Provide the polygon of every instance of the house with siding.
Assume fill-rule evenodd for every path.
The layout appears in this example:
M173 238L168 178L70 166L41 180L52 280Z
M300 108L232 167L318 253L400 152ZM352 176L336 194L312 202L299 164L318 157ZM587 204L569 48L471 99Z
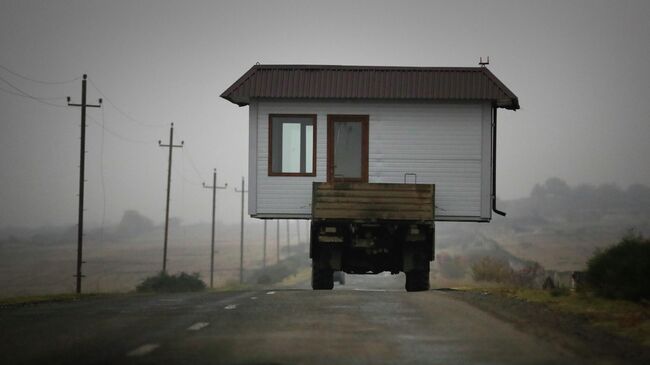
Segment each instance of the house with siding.
M435 221L489 222L494 212L501 214L495 205L497 109L518 110L518 97L486 67L408 67L309 65L254 65L220 96L239 106L249 106L249 192L248 213L253 217L264 219L311 219L312 182L354 182L435 184Z

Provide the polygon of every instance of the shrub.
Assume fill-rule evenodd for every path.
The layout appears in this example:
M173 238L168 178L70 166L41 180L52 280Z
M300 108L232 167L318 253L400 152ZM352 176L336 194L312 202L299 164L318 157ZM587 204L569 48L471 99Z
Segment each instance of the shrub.
M170 275L164 272L162 272L155 276L147 278L135 288L139 292L191 292L202 291L206 288L206 284L200 279L198 273L189 274L182 272L176 275Z
M436 260L438 267L440 273L443 277L451 279L457 279L465 277L466 269L466 265L461 256L452 256L444 253L437 255Z
M475 281L488 281L500 283L505 283L510 281L512 270L507 261L490 257L483 257L471 266L472 276Z
M559 297L566 296L570 295L570 289L566 287L557 287L550 289L550 291L549 292L552 297Z
M246 282L250 284L260 284L264 285L278 283L287 277L295 274L303 268L309 266L309 262L305 260L304 256L300 255L294 255L289 257L288 257L276 264L270 265L258 270L254 271L250 276L246 278Z
M512 271L511 274L510 280L513 285L520 287L533 288L537 283L539 278L544 274L544 270L542 266L538 263L534 261L530 261L521 269L516 271Z
M597 253L589 260L586 275L586 281L590 288L598 295L610 298L633 300L650 299L650 240L631 230L619 243L602 251Z

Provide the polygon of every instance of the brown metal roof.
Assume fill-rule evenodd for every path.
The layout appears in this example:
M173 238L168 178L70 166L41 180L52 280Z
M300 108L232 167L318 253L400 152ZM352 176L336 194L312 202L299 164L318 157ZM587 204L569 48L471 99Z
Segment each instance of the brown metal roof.
M498 107L514 110L519 109L518 98L485 67L397 67L373 66L299 65L255 65L224 92L222 97L240 106L248 105L251 99L260 98L322 99L447 100L469 100L490 101Z

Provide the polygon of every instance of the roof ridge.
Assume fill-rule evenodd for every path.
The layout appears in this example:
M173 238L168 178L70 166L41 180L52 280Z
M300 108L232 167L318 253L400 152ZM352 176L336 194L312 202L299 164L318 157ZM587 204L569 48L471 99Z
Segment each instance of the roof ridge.
M487 67L447 67L320 65L255 64L220 96L240 106L248 105L252 98L342 98L365 99L393 99L488 100L500 107L514 110L519 109L518 99Z
M461 67L449 66L392 66L370 65L341 65L309 64L256 64L253 68L266 70L271 69L339 69L352 70L356 69L361 70L376 70L380 69L391 70L430 71L434 70L449 71L479 71L486 67L472 66L465 66Z

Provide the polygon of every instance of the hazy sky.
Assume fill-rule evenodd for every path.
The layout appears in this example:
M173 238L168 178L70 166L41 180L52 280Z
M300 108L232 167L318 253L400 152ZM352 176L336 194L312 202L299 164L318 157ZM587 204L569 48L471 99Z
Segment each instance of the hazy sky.
M117 222L125 209L136 209L159 222L163 220L167 153L156 142L168 139L170 121L176 124L175 134L187 147L174 151L172 214L188 222L209 221L211 193L200 186L201 181L211 182L211 168L218 168L221 183L227 181L233 188L247 172L247 108L240 108L217 96L255 63L328 64L421 66L476 66L479 56L490 56L490 69L519 97L522 108L518 112L499 111L498 196L505 199L527 196L534 184L554 175L573 183L650 184L650 1L389 1L230 1L3 1L0 16L0 65L40 81L66 81L85 74L118 108L139 122L131 121L106 101L103 109L89 109L87 151L87 222ZM76 219L80 109L56 107L11 94L17 91L0 79L0 228L15 225L74 224ZM80 101L80 80L63 84L37 84L0 69L0 77L22 90L63 106L65 95ZM235 222L239 215L239 196L231 189L218 191L218 217ZM89 84L89 103L103 96Z

